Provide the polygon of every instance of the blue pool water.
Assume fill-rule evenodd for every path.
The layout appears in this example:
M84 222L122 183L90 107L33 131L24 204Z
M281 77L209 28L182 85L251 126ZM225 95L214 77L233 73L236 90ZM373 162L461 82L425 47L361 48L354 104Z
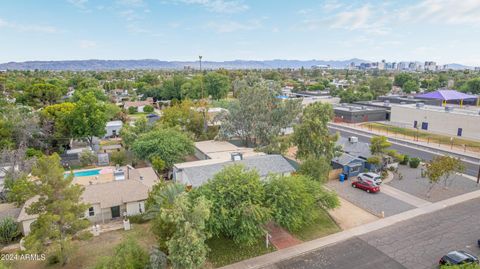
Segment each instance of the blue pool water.
M76 172L72 173L74 174L74 177L92 176L98 175L99 174L101 169L97 169L93 170L89 170ZM65 176L67 176L71 173L66 173Z

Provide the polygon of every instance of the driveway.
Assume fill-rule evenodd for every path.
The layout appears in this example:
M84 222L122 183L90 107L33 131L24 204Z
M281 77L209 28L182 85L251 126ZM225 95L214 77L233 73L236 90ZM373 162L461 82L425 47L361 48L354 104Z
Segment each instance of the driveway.
M383 210L385 217L394 215L415 208L415 206L411 205L393 197L383 193L381 191L378 193L367 193L364 191L351 187L351 182L350 180L342 182L334 180L336 181L330 181L326 184L328 188L335 190L339 196L357 206L377 216L381 215Z
M445 190L442 183L435 186L428 198L426 194L430 184L427 178L421 178L421 171L420 167L415 169L400 165L398 169L404 179L399 179L398 175L395 175L393 180L386 184L397 189L415 196L422 199L432 202L435 202L443 200L469 192L479 190L480 188L477 186L475 181L462 175L453 175L449 181L451 182Z

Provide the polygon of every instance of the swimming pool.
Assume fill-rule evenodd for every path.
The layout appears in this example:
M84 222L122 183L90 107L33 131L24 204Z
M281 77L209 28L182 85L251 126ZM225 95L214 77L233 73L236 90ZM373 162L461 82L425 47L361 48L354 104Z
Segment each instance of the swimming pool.
M95 169L93 170L88 170L76 172L72 173L74 174L74 177L78 177L91 176L99 175L101 170L102 169ZM71 173L66 173L65 176L67 176Z

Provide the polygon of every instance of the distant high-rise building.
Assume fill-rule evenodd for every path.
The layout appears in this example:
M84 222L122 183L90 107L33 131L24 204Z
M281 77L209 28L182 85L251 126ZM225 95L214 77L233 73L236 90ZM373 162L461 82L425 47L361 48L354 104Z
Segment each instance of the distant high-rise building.
M427 71L436 71L437 69L436 63L432 61L426 61L424 65L424 70Z

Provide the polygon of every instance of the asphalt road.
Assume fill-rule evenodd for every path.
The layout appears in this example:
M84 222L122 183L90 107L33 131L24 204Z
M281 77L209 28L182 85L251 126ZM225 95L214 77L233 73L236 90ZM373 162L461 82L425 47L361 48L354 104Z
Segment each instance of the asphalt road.
M391 148L396 150L402 154L406 154L412 157L417 157L422 159L428 161L434 158L437 154L426 151L420 148L411 148L413 147L393 143ZM359 141L369 143L370 139L371 138L366 135L350 132L351 131L342 130L330 127L330 131L333 133L339 132L341 136L346 137L354 136L358 137ZM464 162L465 168L465 172L463 173L473 176L477 176L479 169L479 165L473 164L470 162Z
M424 215L357 237L281 262L268 267L270 269L278 269L289 268L293 269L328 268L340 269L363 268L392 268L425 269L438 268L438 260L446 253L453 250L465 250L475 255L480 255L480 249L476 244L477 239L480 238L480 198L479 198Z

